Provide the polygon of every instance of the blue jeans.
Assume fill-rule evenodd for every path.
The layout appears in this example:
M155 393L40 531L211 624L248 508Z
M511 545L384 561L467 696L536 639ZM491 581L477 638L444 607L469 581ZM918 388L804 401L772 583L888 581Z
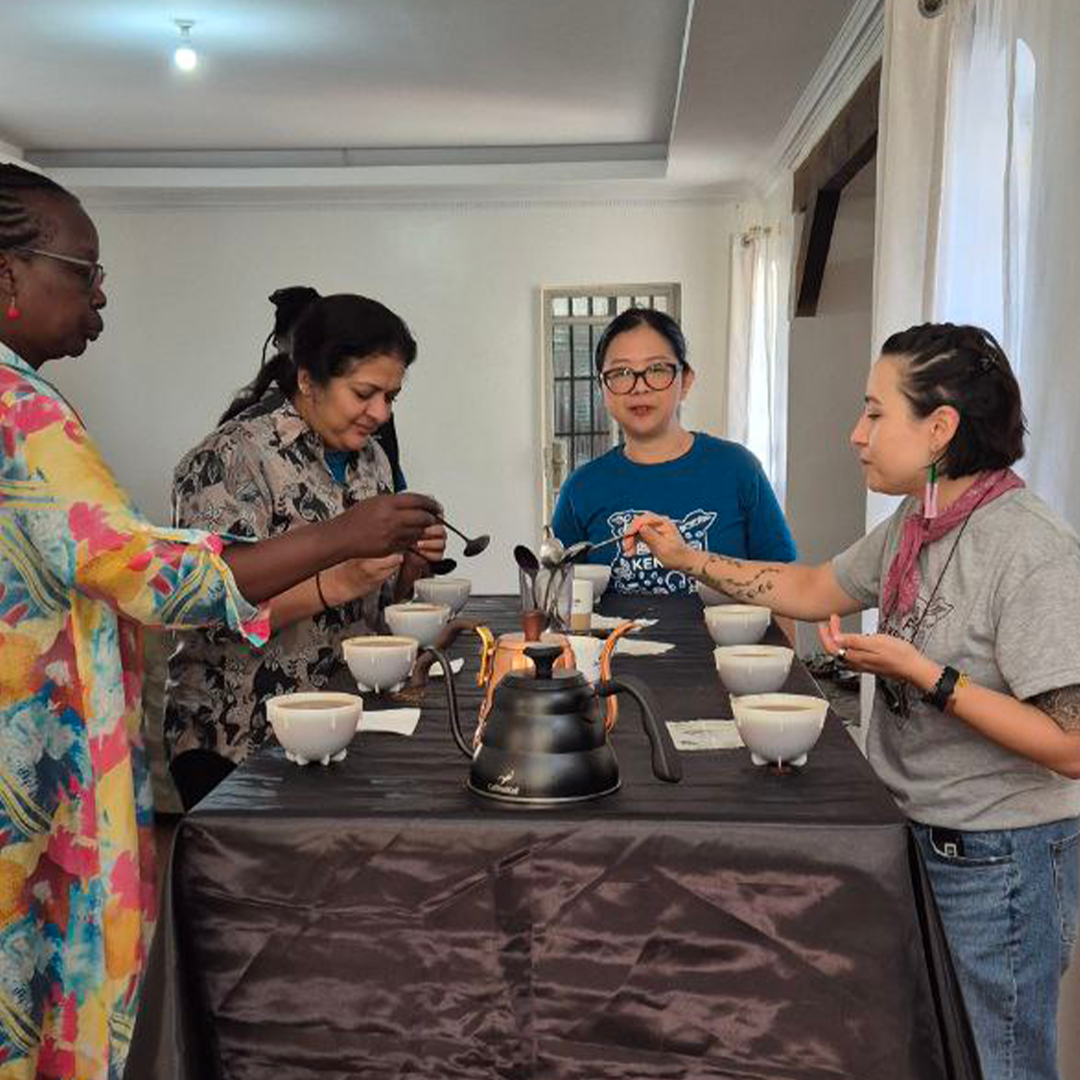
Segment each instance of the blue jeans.
M985 1080L1059 1080L1057 1061L1057 1016L1060 982L1076 940L1080 897L1080 819L1068 819L1039 826L999 831L949 833L913 822L912 827L929 875L976 1042Z

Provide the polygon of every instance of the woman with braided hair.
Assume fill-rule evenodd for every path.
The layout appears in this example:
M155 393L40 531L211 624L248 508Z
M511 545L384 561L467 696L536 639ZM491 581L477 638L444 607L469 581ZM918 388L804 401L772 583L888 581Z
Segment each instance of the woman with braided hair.
M269 619L259 605L324 568L355 557L383 557L414 545L435 522L439 504L420 495L383 495L366 500L332 520L259 543L242 543L210 532L156 527L138 513L102 458L75 410L39 372L45 362L82 354L103 330L104 280L96 229L75 196L50 180L20 166L0 164L0 1080L118 1080L122 1075L155 908L149 784L142 753L139 626L225 625L256 647L267 639Z
M850 437L871 490L905 497L893 515L830 562L817 566L745 561L689 550L670 521L642 515L628 529L663 562L731 595L798 619L818 620L826 650L878 678L867 748L869 760L907 817L928 870L987 1080L1058 1080L1056 1017L1060 982L1076 941L1080 874L1080 540L1010 469L1023 453L1024 424L1019 387L999 343L978 327L927 323L889 337L868 379L864 410ZM881 631L870 635L841 633L839 616L877 607Z

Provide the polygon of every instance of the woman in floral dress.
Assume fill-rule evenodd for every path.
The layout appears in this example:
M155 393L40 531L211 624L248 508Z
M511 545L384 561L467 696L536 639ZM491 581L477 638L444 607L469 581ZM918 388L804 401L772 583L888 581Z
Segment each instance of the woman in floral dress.
M155 527L140 514L118 484L74 410L38 371L47 360L80 355L102 330L105 299L96 230L75 196L33 172L0 164L0 1080L120 1080L154 916L151 804L141 737L140 626L226 625L258 647L270 631L264 611L255 607L321 569L351 558L384 556L414 544L435 522L438 504L416 495L379 496L333 519L262 543L238 543L206 532Z

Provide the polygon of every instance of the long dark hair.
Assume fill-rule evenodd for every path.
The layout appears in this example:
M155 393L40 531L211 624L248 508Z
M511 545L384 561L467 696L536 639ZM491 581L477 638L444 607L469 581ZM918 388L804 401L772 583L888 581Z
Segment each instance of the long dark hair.
M953 406L960 415L959 425L940 462L941 471L948 477L955 478L1008 467L1023 456L1026 429L1019 385L1001 346L991 333L977 326L927 322L890 336L882 346L882 356L898 356L905 361L899 385L916 416L924 418L943 405Z
M13 164L0 164L0 250L37 244L42 237L47 225L45 218L34 205L35 198L46 197L68 200L78 205L78 199L72 193L44 175Z
M403 320L384 305L372 299L352 294L340 294L322 297L312 288L300 286L276 291L270 299L276 305L274 327L266 344L275 344L278 351L268 360L264 359L255 378L237 394L219 420L219 426L259 402L273 386L290 399L297 391L299 370L305 370L316 385L325 386L331 379L345 374L356 360L378 354L388 354L398 357L406 367L416 358L416 343Z

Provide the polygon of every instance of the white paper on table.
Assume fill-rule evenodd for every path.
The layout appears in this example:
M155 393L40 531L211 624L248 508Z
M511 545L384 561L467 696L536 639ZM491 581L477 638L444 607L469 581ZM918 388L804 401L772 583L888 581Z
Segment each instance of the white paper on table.
M683 751L720 750L741 748L745 745L733 720L723 719L699 719L686 721L668 721L667 726L676 749Z
M644 656L659 655L674 649L674 644L672 643L641 639L630 639L623 637L616 642L615 649L615 655L631 655Z
M361 733L384 732L410 736L414 733L420 716L420 708L397 708L399 709L364 710L357 726L357 731Z
M441 677L443 674L443 669L440 661L435 661L429 670L430 677ZM460 672L464 664L464 658L460 658L451 659L450 664L452 673L456 674Z
M630 619L619 617L602 615L594 613L591 617L591 629L596 630L612 630L629 621L636 623L636 628L628 632L635 633L642 628L647 628L655 625L658 620L654 618L650 619Z

